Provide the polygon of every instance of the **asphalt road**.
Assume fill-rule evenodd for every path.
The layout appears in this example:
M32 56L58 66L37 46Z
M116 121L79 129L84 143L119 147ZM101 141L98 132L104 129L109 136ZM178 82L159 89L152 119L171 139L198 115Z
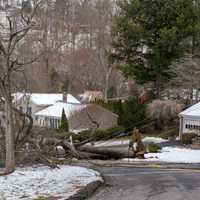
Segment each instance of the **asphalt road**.
M104 175L105 181L105 185L98 189L97 192L88 200L200 200L200 173L195 171L189 170L185 170L179 171L144 168L117 167L116 167L102 167L97 169Z

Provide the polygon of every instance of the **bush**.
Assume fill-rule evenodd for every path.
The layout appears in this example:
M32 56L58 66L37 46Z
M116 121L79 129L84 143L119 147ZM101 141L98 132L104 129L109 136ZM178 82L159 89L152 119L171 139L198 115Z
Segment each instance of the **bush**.
M118 120L118 124L126 128L134 128L134 124L138 124L136 123L143 121L145 118L146 120L146 105L141 103L139 98L135 96L131 98L130 99L123 102L121 100L115 101L111 101L107 103L106 103L102 101L96 102L100 105L110 110L119 116Z
M139 98L137 97L133 97L127 101L124 102L122 106L123 111L120 119L119 124L122 125L127 128L132 127L139 122L144 120L146 117L146 106L145 104L141 104Z
M151 118L155 120L156 120L156 124L157 128L162 129L163 129L164 125L168 124L168 123L176 118L177 118L178 113L180 113L182 109L182 105L179 104L174 101L168 100L155 100L150 104L149 104L148 108L148 112Z
M161 149L161 147L159 145L152 143L148 145L148 152L151 153L156 153L160 151Z
M87 130L88 131L84 131L80 133L76 134L72 132L60 132L57 136L58 138L63 140L67 139L66 140L70 139L70 136L72 136L73 140L76 141L80 142L85 140L89 138L90 138L91 134L91 131Z
M124 128L120 126L115 126L117 127L113 127L106 130L103 130L99 129L95 131L92 135L93 140L96 141L102 140L106 140L110 139L124 131Z
M112 138L112 137L117 135L124 131L124 128L120 126L115 126L117 127L113 127L106 130L98 129L93 132L92 130L86 130L79 133L78 134L66 132L58 135L59 138L62 139L69 139L71 135L73 139L73 140L79 142L80 142L84 141L88 139L92 139L92 141L107 140Z
M187 134L183 134L182 137L182 143L188 145L188 144L192 144L192 139L196 137L196 134L194 133L185 133Z

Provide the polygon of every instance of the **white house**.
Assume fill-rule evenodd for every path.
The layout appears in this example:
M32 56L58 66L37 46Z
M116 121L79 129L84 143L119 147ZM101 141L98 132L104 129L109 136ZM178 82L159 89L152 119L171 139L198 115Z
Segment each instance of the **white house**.
M85 107L87 105L82 105L79 103L67 102L58 102L53 105L46 108L36 113L35 112L36 124L41 127L56 128L56 129L60 127L61 123L61 118L63 109L64 109L67 119L69 119L75 112L79 111Z
M110 111L98 105L94 104L85 104L87 105L82 104L61 102L58 102L53 105L36 113L35 115L37 119L37 125L41 127L55 128L59 128L61 124L61 119L63 108L64 110L69 124L69 128L74 131L96 128L98 123L98 128L105 129L110 128L117 125L118 117L119 116Z
M34 125L37 125L38 121L36 115L34 114L44 109L57 103L58 102L66 102L76 104L81 104L77 99L70 94L54 93L16 93L14 94L13 95L13 100L15 104L16 107L22 111L22 112L27 113L32 116L34 123Z
M99 128L104 129L110 128L117 125L118 116L112 112L98 105L94 104L82 104L74 97L70 94L52 94L34 93L30 94L18 93L14 93L13 96L13 101L16 107L22 111L22 112L27 113L32 116L35 127L36 126L56 129L60 127L61 123L62 112L64 108L64 110L69 123L70 130L83 130L87 129L96 128L97 124Z
M187 133L195 133L200 134L200 102L196 104L183 111L179 114L180 122L179 135L181 139L182 134Z

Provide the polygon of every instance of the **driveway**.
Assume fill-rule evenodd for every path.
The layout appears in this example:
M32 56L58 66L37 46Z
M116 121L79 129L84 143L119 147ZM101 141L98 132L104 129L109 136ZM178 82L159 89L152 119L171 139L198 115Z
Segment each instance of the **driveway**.
M89 200L196 200L200 198L200 173L196 171L188 170L175 170L159 169L143 168L121 167L102 167L98 169L104 176L105 180L105 186L101 187Z

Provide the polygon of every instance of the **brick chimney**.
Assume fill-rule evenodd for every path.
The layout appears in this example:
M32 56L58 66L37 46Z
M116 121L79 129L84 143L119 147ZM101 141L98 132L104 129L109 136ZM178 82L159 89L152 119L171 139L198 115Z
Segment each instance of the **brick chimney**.
M65 92L63 92L63 102L67 103L67 93Z

